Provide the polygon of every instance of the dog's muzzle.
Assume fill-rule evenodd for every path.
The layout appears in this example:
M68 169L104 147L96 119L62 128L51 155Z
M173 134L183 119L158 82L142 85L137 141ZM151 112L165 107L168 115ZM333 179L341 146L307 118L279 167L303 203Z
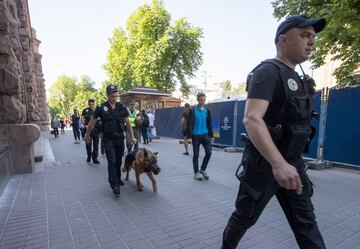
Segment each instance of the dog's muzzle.
M160 167L155 167L157 168L153 168L153 170L152 170L155 175L158 175L160 173L161 169Z

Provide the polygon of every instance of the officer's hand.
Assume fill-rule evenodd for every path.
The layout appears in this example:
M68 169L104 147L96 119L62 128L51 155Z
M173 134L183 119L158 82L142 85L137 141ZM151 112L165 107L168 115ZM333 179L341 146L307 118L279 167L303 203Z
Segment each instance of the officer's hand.
M90 139L91 141L90 135L86 134L85 137L85 141L87 144L90 143Z
M131 142L132 144L136 144L137 143L137 139L133 138L132 138Z
M280 166L273 166L272 171L275 178L281 187L282 187L288 190L296 190L297 194L301 194L302 190L302 183L299 175L296 168L293 166L287 163L284 164Z

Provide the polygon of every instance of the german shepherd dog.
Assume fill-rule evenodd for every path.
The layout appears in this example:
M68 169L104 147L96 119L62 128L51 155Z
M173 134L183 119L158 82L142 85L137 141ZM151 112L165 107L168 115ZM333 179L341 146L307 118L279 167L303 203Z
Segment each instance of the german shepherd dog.
M125 160L124 166L121 171L126 172L125 180L129 180L129 173L132 167L135 171L137 190L139 191L143 191L143 185L140 180L140 174L146 173L152 183L153 191L157 193L157 185L156 180L154 176L159 174L161 170L157 163L157 156L158 152L152 152L144 148L138 149L132 151L126 155Z

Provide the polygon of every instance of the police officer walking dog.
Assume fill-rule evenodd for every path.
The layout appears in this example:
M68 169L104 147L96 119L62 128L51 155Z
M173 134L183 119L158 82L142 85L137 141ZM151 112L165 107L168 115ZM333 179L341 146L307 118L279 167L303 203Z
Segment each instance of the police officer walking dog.
M99 137L100 129L100 121L97 121L94 126L94 128L90 135L90 142L87 142L86 144L87 158L87 162L91 162L90 161L92 157L93 163L98 164L100 163L97 158L98 158ZM82 112L81 117L85 127L85 132L87 131L87 127L90 121L95 109L95 100L89 98L88 103L88 108L85 108Z
M110 85L106 87L107 101L97 106L93 115L88 125L88 128L86 134L86 141L90 142L90 135L98 118L101 119L105 151L108 164L108 181L115 195L120 195L120 185L124 185L121 179L121 169L122 159L124 152L124 139L125 125L128 127L132 143L138 142L135 138L128 118L129 112L126 106L119 102L117 102L118 94L118 88L114 85Z
M326 23L325 19L312 20L304 16L294 16L288 18L279 25L275 39L277 54L275 59L266 60L256 67L250 74L247 82L248 98L246 102L244 117L244 124L248 133L249 140L246 144L242 162L244 170L238 177L241 182L236 202L236 209L233 213L223 233L223 249L235 249L248 228L254 225L269 201L275 194L286 216L300 248L305 249L325 248L324 242L317 225L311 199L313 192L312 184L305 170L305 165L302 155L305 146L311 134L310 122L311 114L311 102L314 91L313 81L306 79L301 79L294 70L296 65L307 60L313 49L315 35L323 29Z

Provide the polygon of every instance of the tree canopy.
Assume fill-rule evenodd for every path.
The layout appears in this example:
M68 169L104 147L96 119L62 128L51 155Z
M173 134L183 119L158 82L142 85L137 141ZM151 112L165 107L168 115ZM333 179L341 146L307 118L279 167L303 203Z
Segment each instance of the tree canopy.
M104 101L104 96L100 94L98 90L94 87L95 83L90 77L85 75L80 77L80 80L78 80L74 77L70 77L65 75L59 77L55 83L50 87L49 92L49 97L48 104L52 115L58 114L63 117L68 117L75 107L77 109L81 112L81 110L87 106L88 99L94 99L98 103Z
M165 92L172 93L176 88L178 82L180 85L180 90L185 97L191 91L186 79L194 77L197 70L202 63L202 57L200 39L202 36L202 29L192 26L186 19L182 18L176 20L172 25L170 13L166 11L161 1L157 0L153 0L151 4L145 4L137 9L129 18L126 25L126 30L121 27L115 29L112 36L109 40L110 44L107 57L107 61L104 68L109 77L106 83L114 83L118 85L122 92L138 86L146 86L155 88Z
M316 49L311 58L313 65L318 67L324 64L327 55L331 55L333 60L341 60L341 65L333 72L336 78L339 86L351 85L360 83L360 75L354 73L360 65L360 0L354 0L276 0L271 3L274 9L273 15L279 19L286 16L291 15L303 14L309 17L315 18L322 17L326 18L327 22L326 28L318 34L316 42Z

